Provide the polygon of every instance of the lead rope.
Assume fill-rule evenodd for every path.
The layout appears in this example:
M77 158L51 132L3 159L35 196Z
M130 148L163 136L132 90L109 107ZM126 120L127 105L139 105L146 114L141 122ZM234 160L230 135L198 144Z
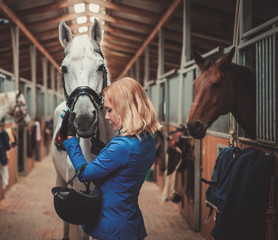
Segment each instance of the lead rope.
M67 186L70 185L71 187L72 189L73 187L73 180L80 175L83 171L85 167L83 166L81 166L72 178L67 182ZM83 182L84 186L85 184L86 189L85 191L81 191L81 192L89 194L91 194L90 187L90 183L89 181L87 182Z

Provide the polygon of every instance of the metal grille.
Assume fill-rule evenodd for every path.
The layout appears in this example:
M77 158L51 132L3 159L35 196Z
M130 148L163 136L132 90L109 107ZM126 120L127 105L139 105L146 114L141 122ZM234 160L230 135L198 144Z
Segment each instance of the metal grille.
M257 98L256 101L257 114L256 112L257 120L257 140L261 142L272 144L277 144L277 100L276 102L277 89L277 33L266 38L261 40L256 43L256 89L257 93L256 94Z

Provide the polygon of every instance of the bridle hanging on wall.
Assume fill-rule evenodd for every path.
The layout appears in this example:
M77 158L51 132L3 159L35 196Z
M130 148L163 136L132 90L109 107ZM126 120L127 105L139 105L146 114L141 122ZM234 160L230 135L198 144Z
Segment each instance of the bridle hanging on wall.
M28 113L28 111L23 112L25 111L21 110L23 109L21 108L26 106L26 103L24 103L20 101L19 100L19 96L22 94L20 89L19 93L16 94L16 103L14 107L9 113L11 115L15 118L15 121L18 125L23 119L25 126L26 124L24 119L25 117Z

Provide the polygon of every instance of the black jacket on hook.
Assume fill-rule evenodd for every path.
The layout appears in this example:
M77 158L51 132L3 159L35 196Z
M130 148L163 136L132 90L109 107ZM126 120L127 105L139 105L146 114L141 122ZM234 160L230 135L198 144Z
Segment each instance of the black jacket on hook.
M10 149L11 148L10 145L10 140L7 132L3 129L0 133L0 164L1 162L2 166L6 166L7 164L7 158L6 151Z
M213 230L211 234L218 240L260 240L265 239L265 212L267 205L268 195L271 177L273 174L274 166L276 158L274 153L268 155L256 148L245 148L239 152L235 158L231 160L224 174L224 176L219 183L216 191L216 195L220 203L219 207L220 213Z

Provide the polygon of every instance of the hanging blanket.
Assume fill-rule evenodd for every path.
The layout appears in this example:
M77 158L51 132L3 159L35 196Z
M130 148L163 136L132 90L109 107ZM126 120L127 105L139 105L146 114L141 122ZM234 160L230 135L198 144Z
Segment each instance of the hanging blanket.
M264 215L267 203L270 181L273 171L276 158L273 153L269 155L260 150L253 148L246 148L239 152L235 158L228 165L223 177L217 186L216 195L220 203L219 208L220 214L213 229L211 234L218 240L260 240L265 239L265 220Z

